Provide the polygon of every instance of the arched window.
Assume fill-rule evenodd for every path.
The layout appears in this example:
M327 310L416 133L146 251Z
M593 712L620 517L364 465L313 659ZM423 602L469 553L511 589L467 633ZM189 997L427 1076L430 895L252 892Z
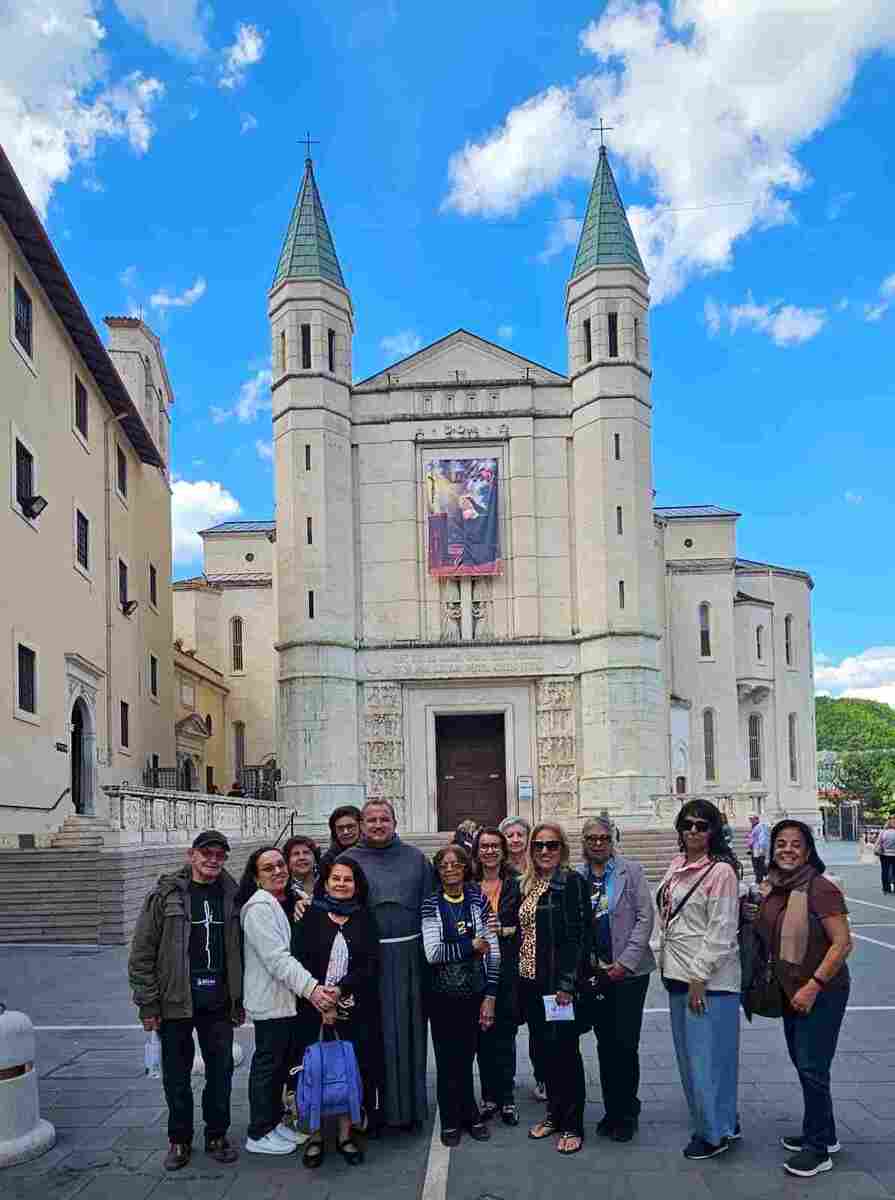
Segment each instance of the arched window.
M708 603L704 602L699 605L698 613L699 619L699 635L700 657L705 658L711 658L711 639L710 606Z
M211 736L213 732L213 719L210 713L205 716L205 724L207 733Z
M784 639L785 661L787 666L793 666L795 661L794 648L794 624L792 614L787 614L784 619Z
M241 721L237 721L233 723L234 746L234 761L235 775L238 781L240 778L240 774L245 765L245 723Z
M703 732L705 776L707 782L712 782L716 780L715 725L715 715L713 709L705 709L703 713Z
M749 775L750 781L760 781L763 777L762 719L760 714L752 713L748 719L748 735Z
M231 668L233 672L242 672L244 668L244 626L243 619L235 615L230 621L231 637Z
M758 661L763 661L763 655L764 625L760 625L756 627L755 635L756 641L756 656Z
M798 782L799 777L798 764L798 720L796 712L788 714L788 741L789 775L790 781L794 783Z

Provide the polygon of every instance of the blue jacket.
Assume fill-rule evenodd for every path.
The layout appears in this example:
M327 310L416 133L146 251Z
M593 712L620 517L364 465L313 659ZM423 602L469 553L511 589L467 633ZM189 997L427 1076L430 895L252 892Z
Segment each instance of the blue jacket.
M655 918L653 898L641 864L634 860L614 854L615 867L610 908L610 926L614 960L636 975L648 974L656 968L656 962L649 945ZM588 876L588 863L576 866L577 872L586 880Z

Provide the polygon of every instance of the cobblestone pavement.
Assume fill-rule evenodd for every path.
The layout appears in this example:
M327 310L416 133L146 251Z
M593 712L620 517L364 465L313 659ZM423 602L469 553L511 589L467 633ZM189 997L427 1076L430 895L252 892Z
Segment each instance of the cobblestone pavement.
M497 1125L488 1144L464 1143L448 1154L428 1128L418 1135L401 1134L370 1143L365 1166L350 1169L331 1148L320 1171L305 1172L299 1158L260 1159L244 1154L234 1167L220 1167L198 1152L189 1168L172 1176L162 1171L166 1116L160 1083L143 1077L143 1033L135 1025L125 983L125 949L0 947L0 1000L28 1012L37 1027L42 1113L57 1126L58 1145L37 1161L0 1171L0 1200L243 1200L286 1200L298 1194L329 1200L382 1194L392 1200L521 1200L586 1192L613 1200L745 1200L770 1191L793 1199L811 1193L842 1200L874 1200L895 1195L895 898L881 895L876 866L837 865L849 896L856 948L851 961L854 985L834 1070L834 1096L842 1150L831 1173L803 1182L784 1175L779 1134L798 1130L801 1117L800 1093L778 1023L759 1019L743 1026L740 1097L744 1138L724 1157L701 1164L685 1162L680 1153L690 1133L675 1064L662 987L652 982L642 1045L642 1123L637 1139L626 1147L595 1138L592 1127L602 1113L592 1039L583 1040L588 1079L587 1141L583 1153L563 1160L547 1144L528 1141L525 1130L544 1110L531 1096L524 1032L520 1040L518 1094L523 1122L517 1130ZM248 1028L238 1035L248 1053L234 1080L233 1136L243 1141L247 1120L247 1077L252 1035Z

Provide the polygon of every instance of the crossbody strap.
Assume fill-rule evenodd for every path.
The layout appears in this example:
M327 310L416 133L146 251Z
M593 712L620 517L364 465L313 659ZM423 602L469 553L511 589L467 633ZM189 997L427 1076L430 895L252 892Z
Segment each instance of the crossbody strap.
M703 881L711 872L718 863L713 862L697 879L684 896L675 906L664 925L666 929L682 910L695 891Z

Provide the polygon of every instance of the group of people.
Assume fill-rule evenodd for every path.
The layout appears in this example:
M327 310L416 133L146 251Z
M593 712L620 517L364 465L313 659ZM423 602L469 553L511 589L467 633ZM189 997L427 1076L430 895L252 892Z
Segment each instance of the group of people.
M253 851L239 884L223 869L230 848L223 834L209 829L195 839L183 871L161 879L144 904L131 948L130 981L145 1029L160 1031L170 1146L165 1165L173 1171L189 1163L193 1138L192 1069L194 1028L207 1066L203 1105L206 1152L220 1163L234 1162L238 1152L228 1139L234 1027L250 1017L256 1032L250 1076L247 1152L286 1155L302 1146L305 1165L319 1167L327 1150L322 1131L305 1132L286 1113L305 1050L332 1030L354 1045L364 1092L361 1120L338 1117L337 1150L352 1166L363 1161L363 1139L387 1127L416 1130L426 1118L427 1024L435 1053L441 1137L446 1146L489 1139L489 1122L520 1123L515 1093L517 1029L525 1023L536 1093L547 1109L527 1132L567 1156L583 1149L586 1088L580 1038L594 1032L605 1110L595 1132L617 1142L630 1142L639 1127L640 1033L650 976L657 967L668 995L672 1035L693 1134L683 1154L694 1161L719 1156L741 1136L737 1106L743 921L751 922L781 989L785 1043L804 1089L803 1132L781 1139L793 1154L784 1167L802 1177L829 1170L837 1145L830 1090L830 1068L850 986L845 960L851 948L844 897L825 874L808 826L784 819L763 839L760 819L754 818L750 846L758 884L741 898L740 872L717 808L703 799L684 803L675 822L680 847L654 899L640 863L618 853L617 832L608 815L589 819L581 830L581 862L573 867L570 841L559 823L508 818L497 827L463 829L432 861L398 837L392 805L372 799L361 809L342 807L330 816L331 845L322 856L307 836ZM476 1061L481 1085L480 1102L473 1091Z

